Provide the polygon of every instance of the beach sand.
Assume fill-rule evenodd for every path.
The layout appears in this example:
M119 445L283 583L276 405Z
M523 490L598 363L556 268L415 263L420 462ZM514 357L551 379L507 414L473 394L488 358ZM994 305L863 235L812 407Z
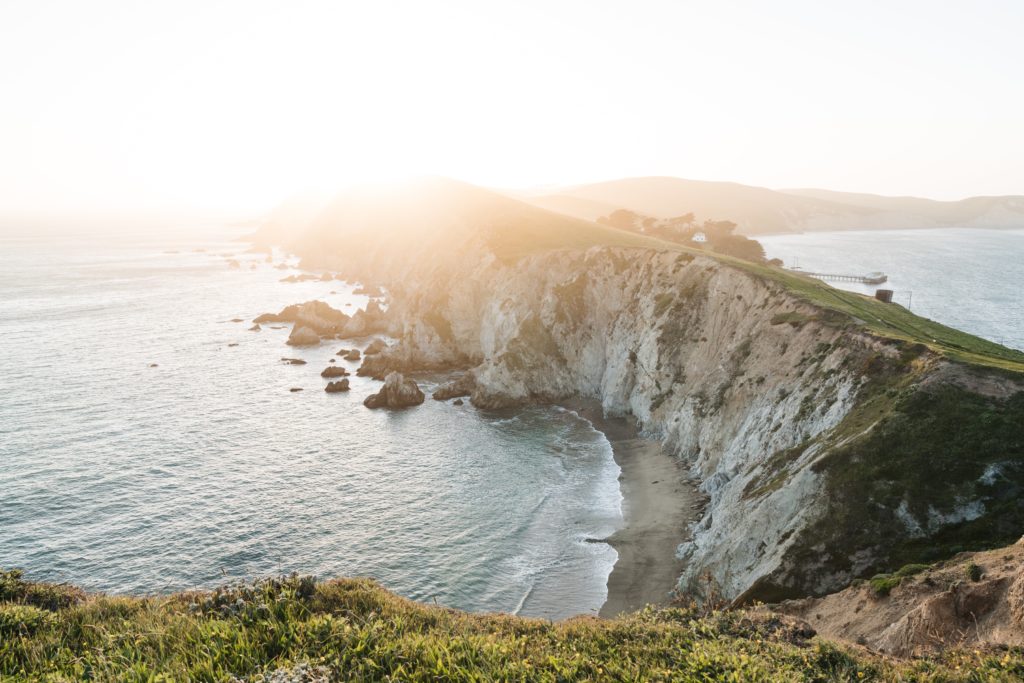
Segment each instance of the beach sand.
M648 604L663 604L670 601L683 567L675 555L677 546L686 539L688 524L698 518L697 508L702 498L678 459L666 453L659 442L639 437L633 423L625 419L603 417L600 405L588 401L566 406L587 419L608 438L621 471L619 480L623 499L624 527L605 540L618 552L618 559L608 579L608 597L599 614L608 617L639 609Z

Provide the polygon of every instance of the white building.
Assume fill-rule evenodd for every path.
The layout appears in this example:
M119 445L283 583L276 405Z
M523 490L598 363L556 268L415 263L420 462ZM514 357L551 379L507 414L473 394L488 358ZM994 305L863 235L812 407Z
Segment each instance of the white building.
M707 243L707 237L705 233L701 231L698 231L692 236L691 241L698 243Z

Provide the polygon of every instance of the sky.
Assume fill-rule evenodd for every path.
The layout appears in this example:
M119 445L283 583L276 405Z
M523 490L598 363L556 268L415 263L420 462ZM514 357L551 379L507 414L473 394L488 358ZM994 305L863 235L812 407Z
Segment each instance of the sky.
M296 191L416 174L439 174L497 188L535 187L649 175L732 181L775 188L805 187L953 199L979 194L1024 194L1024 2L915 0L875 2L583 0L457 1L232 1L0 0L0 211L129 210L181 206L247 210L271 206Z

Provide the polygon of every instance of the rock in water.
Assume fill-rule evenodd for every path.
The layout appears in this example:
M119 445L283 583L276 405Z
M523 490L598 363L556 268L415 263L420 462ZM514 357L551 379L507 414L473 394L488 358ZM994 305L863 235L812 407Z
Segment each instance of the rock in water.
M375 339L363 350L363 355L367 356L377 354L381 352L387 348L387 344L381 339Z
M344 367L331 366L324 369L321 373L321 377L328 378L344 377L350 374Z
M475 376L471 372L467 372L455 380L447 383L439 387L432 393L432 397L436 400L446 400L452 398L471 396L476 386Z
M393 372L388 374L380 391L367 397L364 401L364 405L369 408L377 408L381 407L398 408L422 404L425 398L424 394L413 380L407 379L399 372Z
M336 393L349 391L349 379L342 379L338 381L329 382L325 388L325 392L330 393Z
M457 406L461 406L464 405L464 401L460 398L453 401L453 405Z
M249 331L253 331L257 332L262 330L261 325L257 323L253 325L253 326L249 328Z
M309 346L319 344L320 338L318 334L308 327L301 326L297 323L293 329L286 343L293 346Z
M295 392L299 392L304 390L300 387L291 387L289 391L294 393Z
M344 355L343 359L350 361L356 361L360 360L361 356L359 349L353 349Z

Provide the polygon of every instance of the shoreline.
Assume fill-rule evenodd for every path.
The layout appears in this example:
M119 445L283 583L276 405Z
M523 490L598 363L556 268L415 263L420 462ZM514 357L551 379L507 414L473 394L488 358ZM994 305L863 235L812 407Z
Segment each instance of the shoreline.
M695 510L701 499L680 461L666 452L660 442L641 437L633 423L626 418L605 418L601 406L595 401L575 400L562 404L565 408L575 411L605 435L611 445L615 461L620 467L619 483L622 497L623 527L602 541L614 548L619 555L607 580L607 597L599 612L600 617L609 618L625 612L635 611L649 604L669 603L683 569L682 563L675 555L677 547L688 537L688 525L699 517Z

